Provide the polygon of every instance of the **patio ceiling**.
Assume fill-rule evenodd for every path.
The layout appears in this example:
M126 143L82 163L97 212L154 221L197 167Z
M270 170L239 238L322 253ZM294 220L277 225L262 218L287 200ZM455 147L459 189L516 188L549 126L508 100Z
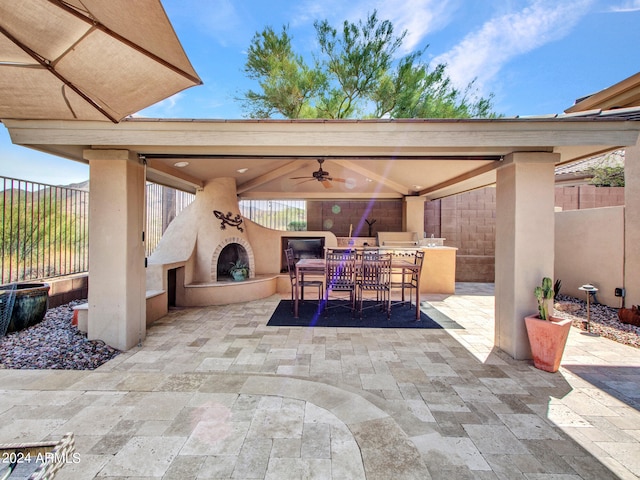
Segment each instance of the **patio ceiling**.
M84 149L128 149L146 160L148 180L194 192L212 178L234 177L240 197L261 199L278 198L398 198L414 195L435 199L495 183L495 172L505 156L513 152L537 151L560 153L560 164L636 143L640 126L640 122L611 117L597 118L569 115L547 118L480 120L368 120L334 121L165 120L130 118L118 124L84 121L4 120L14 143L82 162ZM331 189L316 181L302 182L291 177L310 176L318 167L317 158L324 159L323 169L347 182L333 182ZM189 162L179 169L179 162Z

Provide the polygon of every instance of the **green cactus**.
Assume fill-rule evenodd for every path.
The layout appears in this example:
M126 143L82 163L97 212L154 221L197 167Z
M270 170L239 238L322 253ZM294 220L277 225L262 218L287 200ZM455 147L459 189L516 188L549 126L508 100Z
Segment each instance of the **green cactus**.
M552 279L548 277L544 277L542 281L542 285L535 288L534 293L537 299L538 303L538 308L541 319L545 320L549 320L549 300L553 300L554 296L554 292L553 283Z

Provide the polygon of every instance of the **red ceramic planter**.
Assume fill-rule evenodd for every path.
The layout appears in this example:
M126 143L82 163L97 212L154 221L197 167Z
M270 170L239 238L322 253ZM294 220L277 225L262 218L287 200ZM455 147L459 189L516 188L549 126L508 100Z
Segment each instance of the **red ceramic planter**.
M561 360L572 323L570 319L563 320L552 317L551 321L541 320L538 315L525 317L525 322L534 362L535 367L548 372L556 372L559 368Z

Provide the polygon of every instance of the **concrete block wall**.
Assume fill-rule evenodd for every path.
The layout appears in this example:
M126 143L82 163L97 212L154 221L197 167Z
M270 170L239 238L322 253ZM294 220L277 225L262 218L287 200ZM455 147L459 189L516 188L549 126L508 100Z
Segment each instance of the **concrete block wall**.
M615 206L621 206L625 204L625 200L624 187L598 187L591 185L581 185L570 187L556 187L555 202L556 207L560 207L563 211L572 210L596 208Z
M495 207L496 203L495 188L489 187L426 203L425 208L425 222L427 233L445 238L445 245L458 248L456 266L456 281L463 282L493 282L495 273L494 267L495 255Z
M441 231L441 201L439 200L429 202L425 202L425 216L424 218L425 232L429 238L432 234L436 238L442 238Z
M456 264L456 282L493 282L495 277L495 221L496 193L494 186L481 189L425 203L424 226L427 236L441 237L446 238L445 245L458 248ZM378 231L402 231L402 200L382 200L373 202L361 201L308 201L308 230L328 230L341 237L346 237L349 233L349 226L353 224L353 236L368 236L368 226L362 219L377 219L371 231L374 237ZM573 187L556 187L556 205L564 210L573 210L624 205L624 187L597 187L589 185L582 185ZM357 227L362 221L362 230L358 232Z
M365 220L377 220L372 226L372 236L376 237L377 231L402 231L402 200L389 200L367 201L307 201L307 231L330 231L338 237L349 237L350 226L352 226L352 236L367 237L369 232L369 227Z

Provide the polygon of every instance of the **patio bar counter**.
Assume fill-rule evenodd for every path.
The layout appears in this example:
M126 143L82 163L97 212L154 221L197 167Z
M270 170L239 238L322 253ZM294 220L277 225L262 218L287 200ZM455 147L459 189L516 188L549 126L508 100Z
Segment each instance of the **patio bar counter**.
M420 289L421 293L442 294L455 294L456 253L458 248L445 246L437 246L435 247L421 247L425 255L421 274Z

